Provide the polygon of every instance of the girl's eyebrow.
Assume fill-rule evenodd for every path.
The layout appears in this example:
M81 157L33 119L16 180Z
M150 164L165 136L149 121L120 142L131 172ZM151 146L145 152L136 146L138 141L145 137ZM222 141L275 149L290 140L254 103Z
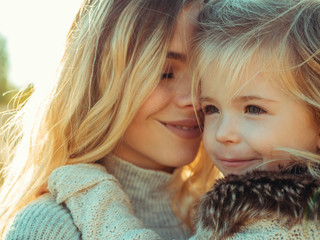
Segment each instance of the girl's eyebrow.
M244 102L252 100L265 101L273 102L277 102L276 100L265 98L259 96L251 95L253 96L249 95L251 96L242 96L234 98L233 101L240 102ZM214 100L213 98L206 96L201 96L199 99L200 102L213 102Z
M201 102L212 102L213 100L213 98L206 96L201 96L199 100Z
M272 99L266 98L259 96L254 95L251 95L247 96L243 96L237 97L233 100L236 101L240 101L244 102L252 100L265 101L273 102L277 102L277 101Z
M171 52L171 51L167 53L167 57L166 58L177 60L182 61L180 62L185 62L187 58L186 55L179 53L175 52Z

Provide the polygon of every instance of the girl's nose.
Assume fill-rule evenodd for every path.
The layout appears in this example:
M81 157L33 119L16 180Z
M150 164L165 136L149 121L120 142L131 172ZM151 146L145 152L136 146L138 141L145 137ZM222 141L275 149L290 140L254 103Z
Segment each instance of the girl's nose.
M216 141L225 144L235 144L240 142L241 138L239 132L239 125L232 116L224 116L222 115L217 124L216 135L215 133Z

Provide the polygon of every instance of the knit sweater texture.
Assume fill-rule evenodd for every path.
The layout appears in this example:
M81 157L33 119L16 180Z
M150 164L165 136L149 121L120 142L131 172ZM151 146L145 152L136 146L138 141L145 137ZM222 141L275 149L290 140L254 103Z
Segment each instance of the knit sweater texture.
M298 169L294 168L292 172L278 172L258 171L244 175L232 175L218 181L213 187L202 199L199 210L197 229L195 234L190 240L200 240L204 239L219 240L262 240L266 239L271 240L320 240L320 204L317 199L311 205L307 205L310 199L315 196L314 193L320 186L319 181L306 172L304 173L297 173ZM146 235L143 231L139 236L140 239L157 239L156 236ZM134 221L126 222L132 228L139 229L140 227ZM91 201L93 194L86 194L84 197L87 201ZM311 215L305 219L305 215L310 209ZM99 221L104 222L104 216L100 214ZM77 196L73 196L75 201L79 201ZM93 229L98 227L92 222ZM128 237L124 239L137 239ZM68 208L72 210L72 205ZM93 186L91 190L97 187Z
M49 180L49 188L52 195L47 194L30 204L19 213L10 231L7 239L133 239L143 239L147 240L164 239L188 239L187 235L176 237L172 234L177 231L171 231L171 236L167 231L162 231L159 225L155 226L158 212L151 209L150 222L143 222L134 215L134 213L144 219L143 207L145 206L146 215L149 215L149 207L155 207L152 203L143 202L139 211L139 200L133 200L134 209L128 197L135 193L126 194L115 177L107 172L105 168L97 164L79 164L61 167L53 172ZM196 234L190 239L215 239L242 240L246 239L259 240L267 239L272 240L313 240L320 239L320 204L317 199L311 206L306 204L320 185L319 181L307 174L296 175L291 173L262 172L258 171L240 176L229 176L218 181L212 189L202 199L199 210L197 229ZM114 167L118 163L131 166L115 158L108 163ZM161 190L166 189L165 184L159 184L156 189ZM307 219L303 218L309 209L311 214ZM126 185L129 189L134 183L134 179ZM145 179L147 186L152 180ZM164 174L165 178L170 179L170 175ZM171 191L165 191L165 195ZM113 174L118 175L115 170ZM122 169L118 165L117 169Z
M163 172L141 169L112 155L103 161L104 167L99 164L81 164L61 167L53 172L49 180L49 189L51 193L44 195L28 205L19 212L15 218L6 237L7 240L18 239L62 239L171 239L187 239L191 234L188 228L173 212L171 206L174 190L167 186L173 175ZM111 174L106 173L106 167Z
M81 234L77 228L74 224L72 217L68 209L61 205L57 204L56 199L50 194L45 194L34 201L21 210L16 217L5 239L16 240L51 240L55 239L60 240L77 240L81 239Z
M113 155L108 156L110 157L104 159L102 163L106 168L108 172L112 174L119 182L122 188L128 195L133 207L134 215L142 221L145 227L154 231L165 239L186 239L191 236L191 232L187 225L178 218L174 213L172 209L172 201L174 196L178 190L169 182L172 180L172 174L161 171L149 170L138 167Z

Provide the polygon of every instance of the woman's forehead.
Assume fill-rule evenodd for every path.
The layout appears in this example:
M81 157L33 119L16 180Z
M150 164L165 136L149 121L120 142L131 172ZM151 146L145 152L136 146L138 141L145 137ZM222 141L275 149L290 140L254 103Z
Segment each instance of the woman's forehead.
M179 15L177 19L176 26L169 48L169 52L175 52L186 55L187 56L190 51L190 45L194 29L194 24L193 24L197 18L198 13L199 15L200 7L196 4L191 4L191 5L184 8Z

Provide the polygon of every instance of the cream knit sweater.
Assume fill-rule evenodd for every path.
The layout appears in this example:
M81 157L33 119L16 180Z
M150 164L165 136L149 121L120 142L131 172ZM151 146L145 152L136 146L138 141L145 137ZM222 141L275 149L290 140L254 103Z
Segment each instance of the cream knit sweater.
M104 167L98 164L80 164L73 166L66 166L54 171L49 180L49 189L52 194L46 194L22 209L15 219L5 239L11 239L39 239L57 240L68 239L186 239L192 234L184 223L172 213L171 204L173 194L172 190L165 185L171 180L171 175L163 172L153 171L142 169L119 159L111 155L104 163L111 175L107 173Z
M168 200L172 194L164 188L165 184L160 184L156 179L163 179L159 182L167 182L171 175L152 171L153 178L142 179L145 171L131 165L113 157L106 166L118 166L111 171L116 175L123 173L117 173L118 169L123 169L126 174L130 175L129 180L122 183L128 194L123 192L117 180L111 175L106 172L105 168L97 164L81 164L62 167L54 171L49 180L49 188L52 194L48 194L43 196L23 209L16 218L7 237L11 240L38 239L55 239L59 240L66 239L139 239L143 240L166 239L187 239L189 233L186 228L172 213ZM320 225L318 221L309 221L304 224L298 224L289 229L276 219L267 218L247 224L238 232L228 239L239 240L262 240L266 239L273 240L315 240L320 239ZM216 239L212 230L203 228L200 222L195 235L190 239ZM137 178L146 185L157 185L152 191L139 191L138 195L144 195L144 203L139 197L135 198L135 184ZM133 213L142 218L143 222L136 218ZM164 200L156 204L158 198L161 199L165 196ZM137 176L132 174L133 172L143 174ZM130 196L134 207L130 203L128 195ZM169 224L165 224L168 218ZM126 171L127 166L130 170ZM228 219L224 220L228 223Z

